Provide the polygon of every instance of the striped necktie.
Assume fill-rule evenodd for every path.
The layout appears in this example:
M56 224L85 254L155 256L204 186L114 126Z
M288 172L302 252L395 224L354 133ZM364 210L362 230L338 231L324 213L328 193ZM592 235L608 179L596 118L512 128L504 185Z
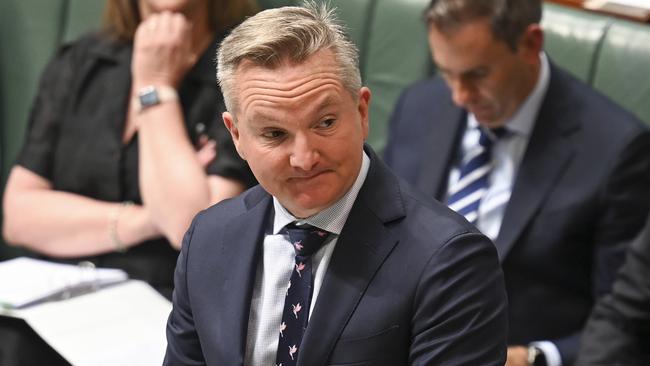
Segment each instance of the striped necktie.
M477 145L467 151L462 160L460 168L460 173L458 181L449 188L448 192L447 205L452 209L465 217L470 223L476 223L478 216L478 212L481 200L485 195L489 186L489 176L492 169L491 149L494 141L499 138L503 137L506 133L506 128L500 128L494 129L487 132L479 126L480 137Z

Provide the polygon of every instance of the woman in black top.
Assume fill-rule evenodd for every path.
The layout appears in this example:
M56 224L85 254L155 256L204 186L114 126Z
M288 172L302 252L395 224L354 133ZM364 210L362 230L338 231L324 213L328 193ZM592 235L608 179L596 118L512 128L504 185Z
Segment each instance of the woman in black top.
M253 12L254 6L243 0L112 0L107 2L104 32L90 35L62 48L45 70L31 114L26 141L7 183L4 201L4 235L8 242L28 248L47 257L67 261L91 260L99 266L124 268L132 278L146 280L164 294L170 296L176 256L184 233L195 213L211 204L240 193L255 182L248 168L238 156L221 119L224 106L216 81L213 58L217 44L227 30Z

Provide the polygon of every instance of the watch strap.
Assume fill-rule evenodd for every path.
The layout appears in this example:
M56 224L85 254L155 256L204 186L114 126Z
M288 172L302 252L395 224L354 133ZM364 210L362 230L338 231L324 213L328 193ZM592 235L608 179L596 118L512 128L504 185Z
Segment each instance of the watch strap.
M179 99L176 89L170 86L159 86L149 85L138 90L137 97L135 100L136 109L139 113L146 109L159 104L171 101L175 101Z

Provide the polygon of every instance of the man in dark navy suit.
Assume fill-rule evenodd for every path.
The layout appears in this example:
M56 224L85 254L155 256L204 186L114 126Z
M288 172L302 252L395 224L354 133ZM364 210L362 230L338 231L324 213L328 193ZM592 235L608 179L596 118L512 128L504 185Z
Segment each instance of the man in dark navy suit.
M543 52L543 31L540 26L541 0L433 0L426 11L430 45L440 76L414 85L402 94L393 113L385 160L397 174L464 215L495 243L504 272L509 300L509 365L571 365L575 359L581 331L596 298L608 291L622 257L624 246L641 228L648 210L650 197L646 191L650 183L650 137L645 127L635 118L553 64Z
M586 325L581 344L577 366L645 366L650 365L650 216L645 227L630 245L627 252L625 261L618 274L611 293L602 297L596 305Z
M353 365L504 365L506 354L506 292L494 245L463 218L432 199L422 195L394 176L364 142L368 132L369 89L361 86L357 52L333 18L332 11L312 4L304 8L290 7L266 10L243 22L224 40L218 54L218 76L228 110L223 117L240 155L247 160L260 185L237 197L197 214L185 237L176 270L172 312L167 325L166 365Z

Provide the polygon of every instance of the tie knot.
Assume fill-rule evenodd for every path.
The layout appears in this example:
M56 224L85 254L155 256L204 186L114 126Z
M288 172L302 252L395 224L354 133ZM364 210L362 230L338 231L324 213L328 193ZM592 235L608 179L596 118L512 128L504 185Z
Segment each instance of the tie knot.
M316 227L309 225L305 225L297 226L294 222L285 227L285 230L289 236L290 241L294 248L296 255L305 256L310 256L316 252L323 244L329 233Z
M509 131L504 127L500 127L492 129L486 129L479 127L480 135L479 144L485 147L489 147L490 146L499 139L505 137Z

